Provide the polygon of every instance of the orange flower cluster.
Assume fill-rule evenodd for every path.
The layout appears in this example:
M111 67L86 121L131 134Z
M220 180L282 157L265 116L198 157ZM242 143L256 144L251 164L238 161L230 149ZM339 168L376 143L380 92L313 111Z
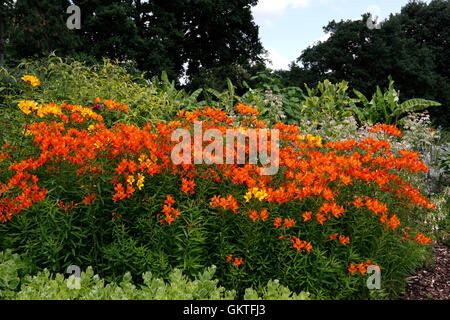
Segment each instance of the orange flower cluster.
M361 262L356 266L355 264L351 263L350 264L350 268L349 266L348 270L352 275L357 271L358 271L363 275L365 275L367 271L367 267L368 267L373 264L372 263L371 260L366 260L366 262L365 263ZM377 265L376 263L375 265Z
M355 200L352 203L357 209L364 206L368 209L373 212L377 215L381 214L379 221L384 224L387 229L395 230L400 224L400 219L394 214L388 219L388 209L386 205L381 202L377 199L364 196L365 202L359 197L355 196Z
M348 236L346 236L340 235L339 237L339 241L344 245L348 244L350 241Z
M193 180L189 180L185 178L182 178L182 188L181 190L186 194L190 193L192 194L196 193L194 192L195 184Z
M349 236L340 235L339 238L339 242L344 245L345 245L351 242L350 241ZM336 240L338 236L338 233L334 233L330 235L329 238L331 241Z
M24 75L21 79L25 82L29 83L32 86L30 87L35 87L40 85L40 82L38 78L32 75Z
M37 103L35 101L31 100L23 100L19 101L18 105L22 112L28 115L29 114L38 109Z
M400 137L402 136L401 132L397 127L393 125L381 124L377 124L370 129L370 132L384 132L388 134L393 135Z
M170 225L180 214L179 210L178 209L174 209L172 206L175 202L172 196L168 195L167 196L165 202L164 200L163 209L163 213L165 214L165 218L160 220L160 222L161 226L164 222L164 220Z
M280 217L276 217L274 220L276 221L273 223L276 228L279 228L280 227L282 222L282 218Z
M236 256L233 262L233 265L237 268L240 266L238 265L244 264L243 259L244 258L238 258ZM231 253L228 257L227 255L226 261L228 262L232 261L232 255Z
M293 226L295 225L295 219L291 218L285 218L284 221L284 226L288 229ZM273 225L277 228L279 228L281 225L283 221L281 217L276 217L275 219L274 217L274 221Z
M70 111L72 113L71 114L70 118L66 118L68 117L63 113L60 114L61 119L66 123L69 121L75 123L85 123L85 121L90 119L95 120L99 122L103 122L103 117L99 114L93 111L91 108L87 107L83 107L79 105L74 105L63 103L61 106L61 110L65 109Z
M258 110L250 106L242 104L243 103L238 103L238 105L236 105L236 110L243 115L252 115L256 116L259 114Z
M324 214L328 214L328 219L330 219L330 217L329 213L331 212L332 214L335 218L339 218L344 212L345 211L344 208L336 203L332 202L333 203L325 202L324 202L322 206L319 210L319 212L323 212Z
M379 221L383 224L384 224L387 229L395 230L400 225L400 221L398 217L394 214L388 219L386 214L383 215L383 216L379 218Z
M268 218L269 214L267 209L263 208L261 211L260 216L263 222Z
M98 199L97 198L95 194L96 193L91 193L91 194L86 196L82 201L83 202L85 206L87 206L94 202L94 201Z
M16 172L10 180L5 184L0 182L0 208L0 221L5 222L11 219L13 214L19 214L22 210L30 208L33 203L38 202L45 198L47 191L45 188L40 189L38 185L38 177L27 172L27 170L31 169L34 165L31 160L25 160L18 163L14 163L9 166L9 169ZM14 198L14 193L18 193Z
M235 213L237 213L237 209L239 208L236 200L232 195L228 194L227 198L223 198L220 196L215 196L211 199L210 204L213 208L221 207L225 210L231 210Z
M103 123L103 117L92 110L92 108L87 107L83 107L79 105L73 105L64 103L60 106L54 103L49 103L45 105L38 105L35 101L29 100L25 101L20 101L18 105L21 110L27 115L33 113L31 112L36 112L37 115L42 118L45 116L50 115L59 116L61 120L65 123L71 122L78 123L85 123L86 120L92 119ZM105 104L109 110L113 110L113 109L125 112L128 112L128 106L118 103L113 100L105 100ZM70 111L71 113L70 117L61 111L65 109ZM97 98L96 101L101 98Z
M103 103L109 110L116 110L124 112L128 112L129 110L128 106L125 104L121 104L110 99L106 99ZM100 101L96 102L97 103L101 103L101 99Z
M254 206L264 202L271 206L296 203L309 199L318 204L319 208L300 214L305 223L323 225L350 214L359 208L358 215L368 211L376 214L387 228L395 231L400 225L400 220L387 205L374 198L362 195L354 200L351 205L341 200L343 191L361 182L399 199L412 207L419 206L429 209L435 207L420 192L402 179L399 172L427 171L426 165L418 159L417 154L403 150L398 155L391 153L389 141L367 138L357 142L353 140L322 143L320 137L309 137L301 134L298 126L278 123L273 128L279 131L279 170L275 176L261 175L261 167L257 164L241 164L195 165L193 151L190 164L173 164L170 154L177 143L171 140L172 133L178 128L194 131L194 122L201 121L203 130L216 129L223 133L228 129L236 129L235 124L222 110L207 108L191 112L183 110L178 113L174 121L167 123L148 124L141 128L134 125L118 123L110 128L105 125L102 117L90 108L67 104L63 104L59 109L50 104L48 112L42 112L42 117L60 118L61 122L42 122L31 124L27 128L40 152L37 156L11 165L8 169L15 174L5 183L0 182L0 220L7 221L13 213L17 213L45 197L46 190L37 186L37 177L31 172L45 165L59 166L64 162L76 168L78 176L89 175L91 181L98 179L100 174L111 174L114 191L111 198L114 202L130 198L143 190L144 177L171 174L180 177L180 190L186 194L194 194L196 185L193 180L212 179L217 182L237 185L236 194L214 195L210 201L210 206L239 213L255 222L261 218L262 222L268 221L268 209L262 209L259 214ZM247 119L248 123L239 123L243 130L250 128L257 132L257 140L261 141L260 130L267 127L265 122L257 120L258 110L238 103L236 110ZM282 216L274 218L273 226L286 230L295 230L301 226L295 225L297 217ZM163 212L166 218L159 220L171 224L180 213L172 207L173 199L168 197L165 202ZM293 238L294 249L310 251L312 244ZM106 99L104 103L108 108L128 111L126 107ZM396 134L394 127L380 125L371 129ZM85 204L94 203L96 196L90 190L84 200ZM267 147L259 146L257 151L270 153L271 138L269 134ZM349 244L349 238L341 235L338 240L344 245ZM11 196L19 187L23 192L17 197ZM201 141L201 152L210 144ZM233 156L237 157L236 145ZM338 233L331 235L337 240ZM190 144L194 151L195 143ZM418 240L425 242L419 235ZM246 156L250 153L246 147Z
M373 199L366 196L365 197L365 205L368 209L372 211L377 215L380 213L384 214L388 212L388 210L385 204L381 203L378 199ZM361 198L358 197L355 202L363 204L362 203Z
M432 237L427 237L422 234L423 233L418 232L413 240L421 244L428 244L432 243L431 238Z
M53 115L58 116L62 115L62 113L61 109L58 105L53 103L50 103L43 106L39 106L39 107L36 112L38 116L42 118L47 115Z
M295 225L295 219L291 219L285 218L285 221L284 219L286 229L288 229L293 226Z
M299 251L304 250L310 253L312 246L310 242L307 243L307 242L298 238L294 236L293 235L291 240L293 244L293 248L295 248Z

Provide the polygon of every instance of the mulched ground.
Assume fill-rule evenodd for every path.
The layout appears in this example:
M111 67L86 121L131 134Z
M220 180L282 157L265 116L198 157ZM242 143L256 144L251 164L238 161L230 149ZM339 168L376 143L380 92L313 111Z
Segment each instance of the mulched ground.
M442 244L435 244L433 251L434 251L434 264L425 270L421 270L418 274L407 278L409 283L406 289L405 294L401 299L404 300L450 300L450 246Z

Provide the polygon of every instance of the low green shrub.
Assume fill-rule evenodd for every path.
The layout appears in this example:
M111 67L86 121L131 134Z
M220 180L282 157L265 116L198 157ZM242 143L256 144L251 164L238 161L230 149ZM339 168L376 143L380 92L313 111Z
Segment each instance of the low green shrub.
M230 81L226 92L207 91L211 105L222 105L222 110L200 109L206 102L196 103L200 90L190 95L175 88L165 75L149 84L126 74L125 69L108 61L102 66L91 67L50 56L47 62L25 63L10 75L4 72L0 83L2 98L0 107L1 127L13 129L0 131L0 148L0 215L7 223L0 223L0 250L9 248L30 258L33 273L46 268L49 273L59 273L73 263L84 269L91 265L105 282L120 283L123 275L128 271L138 286L143 284L142 274L149 271L156 277L167 280L175 267L191 278L212 264L217 266L216 276L222 286L235 290L237 298L255 294L246 288L254 286L261 296L271 297L274 291L285 297L286 291L275 282L268 282L272 289L264 291L263 287L271 278L296 292L304 290L319 298L347 299L366 298L375 295L366 287L364 270L369 259L381 266L383 289L391 297L399 296L406 283L404 278L426 262L432 249L421 244L429 240L412 241L419 231L425 233L423 222L432 207L420 193L426 170L418 155L403 150L418 145L412 130L403 131L403 138L387 134L398 128L380 126L373 132L348 115L347 108L352 102L347 95L345 82L337 86L325 81L318 90L310 89L307 101L314 107L297 126L276 123L282 135L281 169L270 180L257 174L256 166L218 166L214 165L174 166L170 160L170 133L175 127L185 126L191 130L194 117L202 119L207 127L272 128L278 120L293 121L281 108L288 99L293 107L304 93L296 89L277 90L265 85L238 98ZM40 103L48 101L78 103L88 107L79 112L56 106L67 116L86 114L83 122L60 120L54 113L41 117L19 111L17 100L32 99ZM100 109L97 114L92 113L93 101L98 96L129 104L129 113ZM25 72L43 77L41 86L29 88L19 80ZM163 207L169 196L175 199L179 217L171 222ZM225 200L229 194L240 208L235 213L224 205L215 205L213 198ZM10 200L20 194L20 188L28 189L23 202ZM233 103L241 100L256 104L257 109L240 104L240 111ZM254 186L265 192L268 198L255 198ZM352 263L361 264L361 273L350 273ZM181 109L194 111L179 114L175 121L167 123ZM15 210L31 198L34 205ZM40 197L34 188L47 190L45 198ZM430 130L422 128L423 134L432 141ZM244 261L243 265L233 263L231 256ZM141 174L143 185L138 186L136 173ZM32 165L21 171L19 163ZM231 113L221 120L223 109ZM355 195L362 203L354 205ZM102 121L89 115L103 116ZM140 167L132 169L131 161ZM33 181L35 187L26 188Z
M88 267L80 276L78 286L77 279L73 274L68 276L61 273L53 274L46 269L34 275L23 274L26 265L18 254L13 254L9 251L0 252L0 300L91 300L231 300L236 298L236 291L228 290L218 285L218 279L213 279L216 269L215 265L207 268L192 280L187 277L178 269L174 269L169 275L167 281L156 277L150 272L142 273L143 285L135 285L129 272L125 273L120 281L108 283L95 274L92 267ZM258 290L249 287L245 292L244 299L255 300L309 300L309 294L304 292L297 294L292 292L286 287L280 285L278 280L270 281L266 286Z

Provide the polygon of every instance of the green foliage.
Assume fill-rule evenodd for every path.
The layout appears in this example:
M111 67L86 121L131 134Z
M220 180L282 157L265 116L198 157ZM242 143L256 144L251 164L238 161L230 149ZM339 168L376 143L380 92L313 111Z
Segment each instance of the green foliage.
M104 58L123 61L133 61L139 70L147 72L149 78L161 74L164 69L173 80L185 74L195 88L205 86L206 73L215 78L234 77L237 73L235 67L216 67L233 65L243 69L250 69L253 63L262 61L261 56L263 49L258 34L258 27L254 22L250 7L256 4L256 0L235 1L217 0L213 3L209 0L191 1L178 0L166 1L124 1L80 0L75 3L81 8L81 29L69 30L66 26L66 20L70 15L65 12L73 2L68 0L48 1L38 1L23 0L14 2L7 1L11 7L11 17L8 21L7 61L12 62L25 58L44 57L54 51L59 55L100 61ZM186 63L187 69L183 70Z
M351 115L352 114L348 109L352 102L352 99L347 94L348 84L345 80L337 84L332 84L330 81L326 80L323 82L319 82L316 88L310 88L306 86L307 95L306 94L298 112L300 119L303 117L316 121L324 120L323 119L330 116L336 119L342 119Z
M231 300L236 298L236 291L228 290L218 285L218 280L213 278L217 269L214 265L197 274L192 280L185 276L179 268L171 271L166 280L156 277L150 272L142 273L142 284L138 285L134 284L131 274L127 272L116 282L107 282L94 273L93 267L89 267L82 273L79 279L80 286L76 287L76 279L74 275L67 276L63 273L52 274L46 269L34 275L27 274L27 265L18 254L13 254L9 251L0 252L0 300L12 299L17 300L139 300ZM286 287L280 286L279 281L269 281L267 285L261 289L262 295L250 288L246 292L244 299L258 300L283 299L308 300L309 293L302 292L298 294L292 292Z
M372 125L378 122L389 124L396 124L400 118L408 113L421 111L432 106L441 106L441 104L433 101L422 99L412 99L399 103L399 91L396 91L393 86L394 82L389 75L389 87L385 90L384 95L378 85L376 92L370 101L360 92L354 89L354 92L363 104L363 108L358 108L354 105L352 105L352 109L360 122L361 123L368 121Z
M272 216L300 218L295 229L298 236L314 243L314 250L309 254L302 254L293 249L286 230L275 229L271 223L252 222L248 217L210 209L209 201L213 195L229 193L242 200L244 190L229 183L217 184L210 178L198 179L195 195L187 195L180 191L180 177L170 173L147 179L141 195L116 203L110 202L113 175L104 175L96 180L91 176L79 177L73 167L64 167L61 173L49 174L43 169L39 172L40 182L49 187L48 198L16 216L6 224L0 224L0 249L10 248L28 257L34 274L45 267L48 271L24 280L20 298L112 298L161 297L187 299L197 297L180 271L173 272L175 267L188 277L193 277L212 264L217 265L216 276L221 286L234 290L234 294L208 290L199 296L206 298L233 297L257 299L306 298L305 294L292 294L287 288L295 292L309 291L313 297L339 299L368 298L374 295L365 286L365 276L350 275L347 269L350 263L372 259L382 267L383 290L392 298L402 293L406 276L423 264L430 250L412 242L400 243L399 233L385 232L375 217L351 209L343 219L325 226L318 225L313 228L301 223L300 212L318 210L321 203L314 201L285 204L270 204L269 211ZM2 69L0 75L0 104L1 127L14 130L1 130L0 143L10 142L25 149L30 155L39 153L31 138L22 134L25 117L17 107L18 100L33 98L40 102L66 102L90 105L96 96L128 104L131 111L127 114L104 114L108 126L118 121L141 125L149 122L172 120L175 113L181 109L194 110L208 105L222 108L230 112L238 101L256 106L270 125L280 120L299 123L300 134L310 133L322 136L324 140L365 137L354 121L346 123L348 115L367 112L356 105L361 102L369 105L367 117L377 122L389 115L392 120L397 109L408 111L423 100L401 106L398 102L398 94L391 84L384 94L378 89L370 102L361 94L358 99L349 97L347 83L322 82L315 88L306 87L306 93L295 87L284 88L277 79L265 74L259 75L260 83L239 97L231 80L227 80L227 90L222 92L210 89L198 90L191 94L177 88L165 72L150 85L143 76L130 76L124 66L105 60L102 65L89 67L84 64L51 56L43 61L25 62L15 69ZM53 277L50 273L60 273L73 263L82 267L94 266L97 277L89 270L84 275L83 289L78 294L67 290L62 273ZM415 208L414 212L402 207L402 202L383 195L382 201L386 201L407 226L413 227L424 218L426 211ZM171 226L159 224L162 205L167 194L173 195L181 215ZM338 201L347 202L356 194L374 194L375 185L359 181L353 185L341 188ZM406 141L416 149L430 135L428 126L418 123L404 134ZM99 200L92 206L81 205L85 192L73 186L93 183ZM1 164L0 181L7 179L9 163L22 159L21 149L10 153L11 158ZM330 241L327 236L339 230L351 237L352 243L345 247ZM41 86L31 90L19 81L24 74L35 74L41 79ZM159 297L158 289L145 291L141 286L153 287L153 283L162 283L154 277L174 280L178 285L167 284ZM245 264L237 268L225 260L230 253L238 257L245 257ZM67 213L58 206L59 201L72 201L81 204ZM424 177L403 172L403 177L415 185ZM391 145L394 153L405 147L398 138ZM15 271L7 271L5 278L17 279ZM3 290L10 295L9 279ZM147 279L139 277L146 272L151 272ZM101 165L110 166L114 164L105 160ZM130 272L126 279L121 278L126 272ZM421 135L416 127L423 127ZM404 125L413 125L405 119ZM367 124L361 116L363 126Z
M450 186L447 186L442 192L436 195L433 200L436 205L438 209L432 214L426 216L426 223L424 223L423 227L427 232L431 233L438 242L444 243L448 245L450 244Z
M175 269L170 274L167 282L159 278L154 277L151 272L142 273L143 285L135 285L132 281L132 277L130 273L125 273L122 279L118 282L107 283L97 275L95 275L93 270L90 266L81 275L81 284L80 289L68 286L68 281L75 281L72 278L66 279L64 274L59 273L55 275L50 274L48 270L41 271L35 276L27 276L22 279L20 290L13 298L19 300L66 300L68 299L87 300L196 300L215 299L213 300L232 299L236 296L233 291L228 291L221 287L217 287L218 280L212 280L215 270L214 266L207 269L194 280L190 280L183 274L181 270Z
M366 24L369 15L365 13L359 21L346 20L329 22L323 31L331 35L327 40L313 45L304 50L296 61L300 64L292 64L289 71L279 73L285 86L301 86L305 83L314 87L318 82L327 79L334 83L346 80L350 86L367 96L373 93L378 85L387 85L386 80L390 74L396 81L396 86L402 93L402 99L410 99L420 97L440 102L445 107L431 109L432 120L441 125L448 126L450 121L448 109L450 105L450 75L448 66L449 54L447 49L450 36L447 26L450 22L450 3L446 0L433 0L428 3L421 1L411 1L403 6L400 12L383 21L380 29L370 30ZM379 107L389 110L389 105ZM403 106L401 113L408 106Z
M450 145L446 144L441 151L439 159L439 168L441 168L444 172L444 176L445 174L446 178L450 179Z
M123 122L132 122L138 124L144 124L148 122L165 121L172 118L180 108L186 104L193 105L199 92L187 96L183 91L179 91L167 84L168 80L164 78L162 88L156 78L155 85L145 80L145 73L134 76L127 72L128 66L105 59L102 64L91 66L73 59L63 59L54 55L50 55L46 59L22 62L16 68L0 69L0 111L5 113L5 119L13 121L21 116L17 111L17 104L19 100L30 98L25 90L25 97L23 93L26 87L22 84L20 78L26 74L34 74L41 80L41 85L33 91L33 99L41 104L50 102L59 103L65 102L73 104L86 105L92 105L94 98L98 96L104 99L113 99L129 106L130 112L125 115L117 113L111 117L104 120L108 123L113 123L119 120Z
M314 126L325 123L331 119L341 122L350 116L354 116L358 120L360 125L366 123L373 125L379 122L389 124L397 124L398 120L408 113L421 111L427 108L441 105L440 103L423 99L411 99L400 103L399 92L394 89L394 82L391 76L388 77L389 85L383 94L378 85L370 101L364 94L354 88L353 91L356 97L351 97L347 92L349 88L347 80L332 84L329 80L319 81L316 86L311 88L305 83L306 93L296 87L284 87L275 76L264 73L260 73L253 78L259 81L255 89L247 88L250 90L237 100L257 106L261 116L270 123L282 122L301 124L309 121Z
M308 300L309 293L303 292L298 293L300 294L293 293L285 286L280 285L279 280L270 280L265 288L263 288L260 297L257 291L251 288L245 289L244 300Z
M5 251L0 251L0 300L5 299L9 299L14 297L16 292L20 287L20 283L21 277L25 275L29 270L28 266L21 258L18 254L13 254L9 249Z
M35 57L46 56L56 50L59 55L66 55L75 52L81 45L78 33L68 29L66 25L66 19L70 16L65 14L67 8L71 5L71 1L67 0L45 0L37 2L33 0L23 0L14 2L11 12L11 17L7 24L8 32L8 40L6 46L6 60L18 61L22 58L27 57Z

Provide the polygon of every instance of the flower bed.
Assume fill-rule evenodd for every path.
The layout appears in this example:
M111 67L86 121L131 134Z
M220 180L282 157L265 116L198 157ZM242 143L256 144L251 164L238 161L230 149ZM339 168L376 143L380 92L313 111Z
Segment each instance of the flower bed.
M113 280L130 270L136 276L148 270L164 278L177 266L190 276L214 264L220 284L243 294L244 288L262 286L274 278L295 292L308 291L318 298L364 298L371 294L366 285L369 265L380 266L383 290L394 296L401 292L407 272L422 262L430 239L417 229L415 218L432 210L435 206L410 183L412 176L428 170L417 153L404 150L392 152L390 141L399 140L402 134L395 126L379 125L370 128L371 136L359 140L328 141L301 131L297 126L278 123L269 128L256 109L242 104L236 106L234 119L219 109L208 108L178 112L173 121L139 126L129 123L106 124L120 113L129 112L129 107L111 100L96 98L90 106L51 103L42 105L32 100L20 101L18 105L24 116L23 136L18 144L4 144L0 156L0 212L2 244L7 247L22 248L38 266L61 272L69 265L93 266L96 272ZM224 164L217 161L217 147L211 152L212 142L195 134L195 124L201 122L203 131L212 130L224 134L229 130L236 130L244 134L251 130L259 143L269 131L265 148L258 143L259 154L273 152L272 144L277 143L278 170L272 175L261 174L266 165L249 161L251 149L245 146L244 160ZM192 133L184 146L190 153L188 163L174 164L172 152L179 142L172 136L179 128ZM232 143L233 159L239 160L239 144ZM198 160L198 146L204 161ZM276 130L279 140L272 139Z

